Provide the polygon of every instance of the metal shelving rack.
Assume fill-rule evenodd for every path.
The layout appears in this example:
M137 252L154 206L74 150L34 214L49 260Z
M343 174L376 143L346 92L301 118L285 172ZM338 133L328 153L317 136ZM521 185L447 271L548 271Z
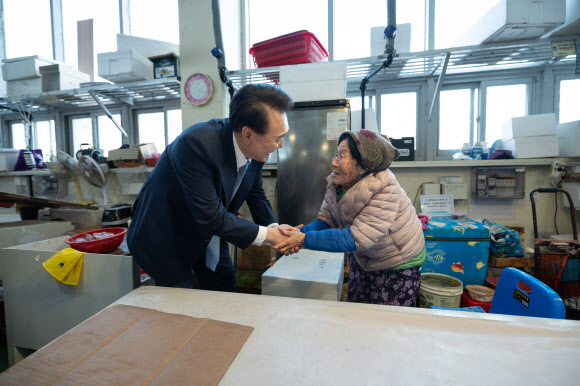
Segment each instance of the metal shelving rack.
M576 59L575 55L555 59L552 55L550 42L557 41L574 40L580 43L580 35L569 35L550 38L461 47L429 51L398 54L387 71L381 71L373 78L373 82L421 77L471 73L481 71L488 71L535 67L547 65L562 65L573 64ZM227 73L230 79L240 86L251 83L279 83L280 66L264 68L233 71ZM347 83L358 84L365 77L382 65L387 55L380 56L345 60L347 67Z
M100 106L91 94L95 94L104 105L123 103L131 105L138 103L171 99L180 99L180 82L176 79L156 79L152 80L117 84L92 84L86 87L68 90L55 91L14 97L0 98L0 105L17 110L25 110L31 113L58 109L77 108ZM14 113L9 110L1 109L0 113Z

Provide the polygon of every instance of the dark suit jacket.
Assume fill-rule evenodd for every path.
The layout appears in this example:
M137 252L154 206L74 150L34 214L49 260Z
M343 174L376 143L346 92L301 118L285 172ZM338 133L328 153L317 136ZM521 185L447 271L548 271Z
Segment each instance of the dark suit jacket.
M225 240L245 250L254 240L258 233L258 225L267 225L276 221L272 208L263 191L261 174L263 163L252 160L234 198L232 194L237 172L232 130L227 120L216 119L189 127L175 141L169 145L146 180L134 204L134 212L127 237L128 247L137 262L155 281L158 285L169 286L185 279L186 273L202 259L205 263L206 246L213 235L221 237L220 256L229 255ZM235 215L245 200L248 204L255 224Z

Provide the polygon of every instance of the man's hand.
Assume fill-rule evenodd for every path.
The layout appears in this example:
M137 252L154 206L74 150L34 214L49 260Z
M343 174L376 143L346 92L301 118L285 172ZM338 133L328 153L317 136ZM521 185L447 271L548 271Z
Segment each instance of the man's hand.
M301 224L295 227L291 226L287 224L283 224L278 226L278 228L282 230L293 231L298 231L299 233L300 229L305 225Z
M279 252L288 255L295 253L302 249L304 245L305 234L299 231L289 231L291 230L280 229L281 234L285 236L289 236L287 239L278 244L274 245L274 248Z
M267 235L265 241L272 245L276 245L283 242L284 241L288 238L288 236L281 233L280 229L275 227L276 228L267 228Z

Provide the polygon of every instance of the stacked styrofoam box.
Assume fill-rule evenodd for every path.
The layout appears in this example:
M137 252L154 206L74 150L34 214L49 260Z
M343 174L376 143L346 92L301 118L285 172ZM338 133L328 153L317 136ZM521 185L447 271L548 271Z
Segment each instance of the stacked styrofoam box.
M512 118L503 126L503 150L510 150L515 158L532 158L555 157L559 156L559 152L558 139L556 133L556 121L554 113L549 113Z
M131 49L137 52L144 57L150 57L162 55L170 53L174 53L179 57L179 45L173 43L162 41L127 35L121 34L117 34L117 50L120 51Z
M560 156L565 157L580 157L580 120L569 122L565 123L559 124L556 127L559 146L559 150Z
M42 91L45 92L63 90L68 90L80 87L80 83L90 82L90 75L75 70L70 66L63 64L54 64L40 67L40 72L42 75Z
M23 57L7 59L3 59L3 67L2 65L3 78L7 83L7 92L8 96L16 96L28 94L37 94L42 92L42 83L40 69L41 66L52 65L58 62L38 56L29 56Z
M344 276L344 254L315 251L303 249L297 253L289 256L284 256L262 275L262 295L280 296L340 301Z
M346 62L325 62L321 63L314 63L280 66L280 88L289 94L295 102L304 101L332 100L337 99L346 99Z
M7 172L13 171L19 155L20 153L20 149L0 149L0 172L5 171L9 171Z
M98 72L99 76L115 83L119 83L153 79L153 63L147 58L138 53L137 51L129 49L130 50L122 50L114 52L103 53L97 54L98 66Z

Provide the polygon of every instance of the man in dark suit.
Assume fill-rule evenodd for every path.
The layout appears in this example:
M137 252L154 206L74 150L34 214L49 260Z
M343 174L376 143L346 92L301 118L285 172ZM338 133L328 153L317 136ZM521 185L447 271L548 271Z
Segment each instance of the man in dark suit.
M233 291L235 287L235 272L230 258L226 241L244 249L251 244L260 245L265 241L275 246L286 238L278 229L272 208L262 188L262 167L270 154L283 146L283 139L289 129L286 114L293 106L291 98L279 88L269 85L246 85L231 98L229 119L215 119L191 126L168 146L144 184L133 206L134 213L127 237L129 249L137 262L153 279L157 285L193 288L193 271L201 289L224 291ZM245 200L248 205L255 224L235 215Z

